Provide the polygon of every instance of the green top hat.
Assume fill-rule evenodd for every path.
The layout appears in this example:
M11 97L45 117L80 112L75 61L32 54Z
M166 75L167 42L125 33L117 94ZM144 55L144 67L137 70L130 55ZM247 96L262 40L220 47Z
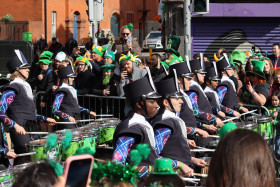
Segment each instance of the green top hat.
M237 129L237 127L234 123L230 122L229 122L225 124L219 131L220 140L223 139L224 136L231 131L234 131L232 130Z
M114 62L115 60L115 55L113 51L106 51L106 54L105 52L104 57L107 57L113 60Z
M236 64L241 65L245 62L246 58L246 53L242 51L238 50L234 50L231 55L231 60L233 61L230 61Z
M44 52L40 54L40 59L46 59L50 60L52 58L53 54L52 52L48 51L44 51Z
M103 71L109 71L113 72L116 66L114 64L104 63L106 64L102 66L99 68Z
M38 65L41 63L41 62L47 65L52 63L53 62L47 59L42 59L40 60L35 64Z
M173 35L168 38L167 48L165 50L166 52L170 51L168 52L173 52L175 55L179 57L180 55L180 53L178 51L180 44L180 39L177 35Z
M172 160L167 158L159 158L161 159L156 159L155 161L154 168L154 172L151 174L158 175L173 175L177 174L173 171L172 163Z
M264 73L264 70L265 62L256 60L252 60L251 62L253 67L253 70L251 71L247 71L247 73L246 71L247 75L253 74L257 75L265 80L266 80Z

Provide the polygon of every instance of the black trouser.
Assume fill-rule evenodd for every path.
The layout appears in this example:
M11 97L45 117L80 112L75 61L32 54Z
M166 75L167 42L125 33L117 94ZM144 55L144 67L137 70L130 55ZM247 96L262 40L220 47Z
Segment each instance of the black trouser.
M16 154L24 153L28 152L27 147L30 141L36 140L41 138L37 135L21 135L17 134L14 128L11 128L10 130L10 134L12 142L14 145L14 150ZM23 126L26 131L26 132L39 131L40 127L37 125L36 121L26 120L19 120L18 123L19 125ZM16 165L24 163L30 161L30 156L26 156L28 157L19 157L14 160L14 165ZM21 121L23 122L20 122ZM22 124L24 125L21 125Z

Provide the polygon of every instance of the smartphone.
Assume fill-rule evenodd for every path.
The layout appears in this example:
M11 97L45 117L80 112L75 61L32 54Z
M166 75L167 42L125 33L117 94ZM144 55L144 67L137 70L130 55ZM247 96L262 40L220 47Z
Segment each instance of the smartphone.
M64 167L63 177L66 179L66 187L86 187L88 184L90 176L91 178L91 173L94 160L93 156L87 154L85 155L79 155L68 157L65 162Z
M128 37L127 42L132 42L132 37Z

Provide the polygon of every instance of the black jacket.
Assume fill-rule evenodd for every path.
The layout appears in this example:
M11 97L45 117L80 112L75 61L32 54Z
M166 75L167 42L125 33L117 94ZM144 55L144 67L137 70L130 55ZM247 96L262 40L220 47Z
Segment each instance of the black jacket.
M77 94L80 95L89 94L91 89L92 89L95 84L96 80L95 75L91 72L88 70L86 70L86 71L78 73L76 78L75 79L75 87L77 90Z
M107 96L118 96L117 92L117 88L119 84L120 80L121 77L115 74L111 77L111 78L109 83L107 85L103 85L103 76L101 79L100 78L98 82L92 90L92 94L97 95L103 95L103 91L104 89L108 89L110 90L110 94Z

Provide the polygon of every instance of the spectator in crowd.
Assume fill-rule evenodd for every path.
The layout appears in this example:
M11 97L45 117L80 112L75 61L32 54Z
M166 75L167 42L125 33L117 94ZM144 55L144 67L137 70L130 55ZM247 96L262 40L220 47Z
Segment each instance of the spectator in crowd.
M280 57L280 44L278 43L274 43L272 47L273 54L269 56L270 59L272 63L273 67L273 69L279 69L280 67L280 59L279 61Z
M48 46L48 45L45 39L44 34L41 34L41 38L36 42L38 43L36 43L38 48L40 52L41 53L46 50L47 50Z
M98 79L99 78L102 76L102 71L100 69L101 66L104 65L103 55L106 50L107 50L107 46L103 48L104 47L98 46L93 46L92 53L92 62L93 60L92 65L92 71Z
M103 29L102 31L100 27L96 33L95 34L96 39L97 38L101 38L105 37Z
M81 57L81 56L77 58L74 64L76 68L76 72L77 76L75 79L75 87L77 91L77 94L80 95L89 94L89 93L91 89L95 84L96 81L95 78L94 74L88 70L88 68L90 64L87 58Z
M36 91L36 92L40 92L41 91L45 92L43 96L42 100L40 103L40 107L45 107L47 101L51 93L53 85L53 70L51 66L49 66L52 62L53 61L49 60L52 56L52 53L48 51L44 51L40 56L40 60L35 64L39 66L35 71L32 78L29 83L33 85L35 85Z
M74 48L77 47L77 42L73 37L73 33L69 33L69 38L66 43L65 46L66 53L70 56L71 56Z
M63 48L64 48L62 44L58 42L56 37L53 37L52 39L52 43L48 50L54 54L55 57L58 52L63 50Z
M147 59L144 57L139 57L141 58L137 58L138 68L143 69L146 67L147 63Z
M243 95L243 102L246 103L251 104L255 104L259 106L261 106L265 105L270 93L269 91L270 89L270 85L265 82L265 75L263 71L264 71L265 62L262 61L252 60L253 71L246 72L250 79L251 80L246 83L246 89Z
M266 82L270 85L272 85L273 81L273 73L274 71L272 63L270 59L266 57L261 58L260 60L265 62L264 71L265 76L266 80Z
M154 81L157 82L157 80L162 78L167 75L166 74L166 73L163 66L161 64L161 58L160 54L156 53L154 53L151 55L150 62L148 64L149 69L150 67L151 74L153 78Z
M124 96L124 94L123 87L131 82L135 81L145 76L147 72L146 69L141 69L137 67L136 62L136 57L133 53L132 55L129 51L128 55L122 55L122 56L119 60L121 64L121 80L117 90L119 96Z
M221 141L215 151L211 160L206 185L206 187L231 187L235 186L250 187L262 187L267 186L272 187L276 187L276 180L274 163L271 151L268 145L259 134L253 131L245 129L236 129L226 135Z
M73 59L74 63L76 60L76 59L80 54L81 53L79 48L78 47L74 47L72 51L72 54L70 55ZM81 56L83 56L82 54Z
M122 54L127 55L130 50L130 54L141 55L141 48L136 38L132 38L132 32L133 26L130 22L129 24L122 27L120 31L120 38L119 40L115 42L115 44L112 49L112 51L113 51L117 50L116 59L119 59L121 55Z
M55 57L55 58L53 66L53 84L52 91L55 92L59 85L60 87L61 83L57 73L59 68L61 67L62 63L62 62L66 60L66 54L63 52L59 52Z
M106 37L109 41L110 44L113 45L115 41L114 35L113 35L109 30L106 36Z
M115 67L115 65L113 64L105 63L105 65L101 66L101 70L103 71L103 75L101 79L98 82L95 87L92 91L94 95L115 96L117 96L117 89L119 84L120 78L120 76L119 76L114 73Z
M116 63L115 60L115 53L112 51L106 51L106 53L104 55L104 61L105 65L106 63L110 64L114 64L116 67L114 71L114 72L116 75L120 75L120 67L119 63Z
M224 48L219 48L214 56L214 58L217 58L214 60L218 61L222 56L223 58L223 53L227 53L228 55L228 51Z
M274 93L278 91L280 91L280 69L276 69L273 74L273 83L270 89L270 98L273 92Z

